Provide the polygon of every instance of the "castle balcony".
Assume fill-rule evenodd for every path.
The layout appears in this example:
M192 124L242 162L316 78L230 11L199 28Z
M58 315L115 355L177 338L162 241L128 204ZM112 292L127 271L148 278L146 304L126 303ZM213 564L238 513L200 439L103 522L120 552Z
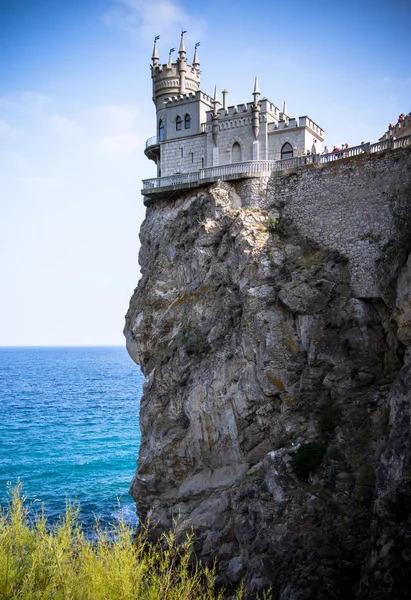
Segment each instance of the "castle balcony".
M211 184L219 180L229 181L249 178L268 177L275 167L277 161L261 160L259 161L250 161L204 168L199 171L186 173L180 173L164 177L143 180L143 188L142 193L145 198L145 205L149 206L152 202L154 198L169 197L171 193L199 187Z
M372 154L384 151L407 147L411 147L411 134L401 138L384 140L373 144L367 143L329 153L294 157L276 161L264 160L243 162L205 168L195 172L181 173L168 176L143 180L143 188L141 192L144 197L145 206L150 206L155 200L171 196L176 193L208 185L220 180L225 181L264 177L269 177L273 171L279 172L293 170L300 167L306 167L310 165L318 166L366 154Z
M159 136L153 136L146 140L144 153L149 159L155 161L156 165L160 158L160 143Z

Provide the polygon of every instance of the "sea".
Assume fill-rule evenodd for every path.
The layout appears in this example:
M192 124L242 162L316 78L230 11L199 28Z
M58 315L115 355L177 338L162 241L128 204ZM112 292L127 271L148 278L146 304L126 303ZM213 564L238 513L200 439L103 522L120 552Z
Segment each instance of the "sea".
M20 481L32 511L43 510L50 523L56 522L65 511L67 501L75 504L79 510L80 523L91 530L97 518L102 525L115 524L121 517L133 526L137 523L135 503L128 494L129 486L135 472L140 440L139 419L139 405L142 392L143 376L123 347L1 347L0 355L0 505L5 508L9 500L9 488Z

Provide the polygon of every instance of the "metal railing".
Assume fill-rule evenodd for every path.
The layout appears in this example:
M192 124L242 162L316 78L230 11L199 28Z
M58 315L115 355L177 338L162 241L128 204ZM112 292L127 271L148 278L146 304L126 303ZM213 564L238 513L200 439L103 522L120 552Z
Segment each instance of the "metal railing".
M194 172L180 173L163 177L143 180L143 190L153 190L174 185L195 184L200 184L211 180L236 178L238 175L246 177L253 176L262 176L273 171L284 171L311 164L321 164L331 162L358 155L411 146L411 134L401 138L384 140L373 144L367 143L329 153L294 157L276 161L268 160L262 160L248 161L204 168ZM149 144L150 140L158 140L157 135L147 140L146 145L153 145L156 141Z

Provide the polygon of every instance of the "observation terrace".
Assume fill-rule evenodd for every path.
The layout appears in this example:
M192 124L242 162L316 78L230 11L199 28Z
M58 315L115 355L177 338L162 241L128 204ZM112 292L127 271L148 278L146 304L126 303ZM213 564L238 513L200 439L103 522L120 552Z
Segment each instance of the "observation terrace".
M143 180L143 188L141 192L144 197L144 205L149 206L158 198L169 197L173 193L204 186L220 180L229 181L250 178L268 177L274 171L285 171L314 164L324 164L367 153L372 154L388 150L393 150L411 145L411 134L397 139L381 140L373 144L367 143L334 152L304 156L299 156L276 161L264 160L255 160L204 168L194 172L178 173L168 176ZM145 154L149 148L160 148L156 137L147 140Z

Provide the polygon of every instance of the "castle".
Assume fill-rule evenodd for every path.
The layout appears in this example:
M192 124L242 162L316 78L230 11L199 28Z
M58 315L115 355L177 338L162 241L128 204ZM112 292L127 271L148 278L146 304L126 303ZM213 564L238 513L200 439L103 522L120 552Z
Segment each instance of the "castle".
M257 77L254 84L253 101L227 107L227 90L222 91L222 103L218 100L217 89L212 97L200 89L200 67L197 43L194 52L194 57L191 65L187 63L184 35L182 31L177 61L172 63L172 48L167 64L160 64L155 38L151 66L153 89L153 101L156 107L156 135L147 141L145 155L156 163L158 179L180 174L196 173L205 168L243 163L251 161L277 161L304 155L314 147L320 153L324 130L306 116L292 118L288 116L285 104L282 111L266 98L260 98Z

